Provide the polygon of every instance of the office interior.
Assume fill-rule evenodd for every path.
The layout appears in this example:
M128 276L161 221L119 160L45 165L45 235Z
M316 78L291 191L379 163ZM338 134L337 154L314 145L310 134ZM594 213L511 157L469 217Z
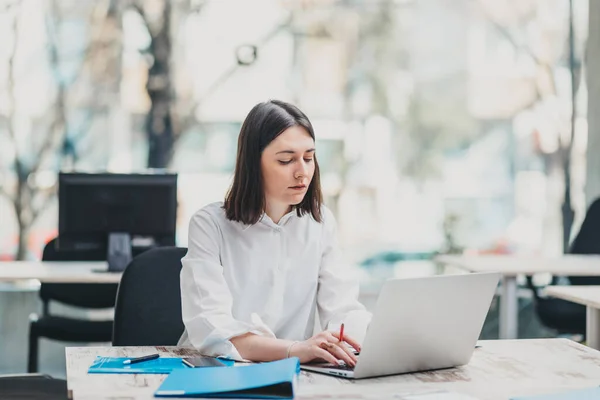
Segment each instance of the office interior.
M597 275L586 273L600 251L600 202L600 156L600 118L594 110L600 105L600 3L593 0L313 0L134 0L128 1L0 0L0 163L0 378L14 374L41 373L67 380L66 348L113 345L113 311L119 283L108 278L84 283L51 282L33 277L3 279L4 267L19 262L103 261L117 275L148 250L157 247L187 247L189 220L198 209L224 198L234 172L238 134L248 111L259 102L277 98L296 105L307 114L314 126L324 202L336 217L343 265L360 283L359 300L372 312L385 281L477 272L464 259L493 257L499 265L517 268L501 279L481 331L480 340L566 339L597 350L595 309L588 303L550 294L549 286L600 286L600 260Z

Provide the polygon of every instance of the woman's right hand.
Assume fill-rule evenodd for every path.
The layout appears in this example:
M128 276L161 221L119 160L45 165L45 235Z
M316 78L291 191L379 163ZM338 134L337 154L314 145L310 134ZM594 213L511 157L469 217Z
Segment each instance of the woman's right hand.
M298 357L301 363L305 363L318 360L323 360L337 365L340 360L345 362L348 365L354 367L356 363L357 359L352 350L347 347L345 343L349 344L355 349L360 352L360 344L350 337L344 334L344 342L339 341L339 335L337 332L323 331L307 340L292 344L289 350L289 357Z

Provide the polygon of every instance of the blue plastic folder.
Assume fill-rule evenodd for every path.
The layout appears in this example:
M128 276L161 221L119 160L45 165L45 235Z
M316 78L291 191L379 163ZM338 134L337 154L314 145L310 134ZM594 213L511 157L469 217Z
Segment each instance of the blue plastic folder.
M574 390L562 392L551 394L541 395L522 397L513 398L512 400L595 400L600 399L600 387L593 387L585 389L578 390Z
M298 375L300 371L299 359L295 357L272 362L227 368L214 367L179 370L174 370L164 381L155 393L155 397L178 397L245 398L288 399L293 398Z
M126 357L121 358L107 357L97 357L93 363L88 369L88 373L104 373L102 374L119 373L166 374L170 373L175 370L193 369L183 364L181 357L162 357L152 360L132 364L124 365L123 361L130 359ZM228 360L218 359L228 366L233 366L235 362Z

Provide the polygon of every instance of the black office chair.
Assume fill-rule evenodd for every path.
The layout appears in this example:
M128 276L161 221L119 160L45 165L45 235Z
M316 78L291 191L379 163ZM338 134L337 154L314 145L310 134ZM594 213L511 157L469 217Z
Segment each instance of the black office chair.
M28 372L38 372L38 344L41 337L59 341L78 342L110 342L112 338L112 320L89 320L53 315L49 311L49 301L55 301L69 305L83 308L96 309L110 308L114 307L118 284L58 284L42 283L40 290L40 297L43 303L42 315L32 314L30 319L28 367ZM106 261L106 250L101 249L95 250L59 251L56 247L56 238L47 243L44 249L42 259L44 261Z
M534 295L534 303L535 311L541 323L548 328L556 330L560 334L565 334L570 335L574 334L585 335L586 327L586 308L582 305L551 297L544 297L540 295L539 288L533 286L529 277L528 284Z
M572 244L570 253L575 254L600 254L600 198L594 201L590 206L587 212L581 227L577 235ZM600 276L568 276L569 280L572 285L600 285Z
M176 345L184 330L182 318L180 284L181 260L187 252L187 248L169 247L163 247L150 250L134 258L125 271L119 285L115 308L113 342L113 346L162 346Z
M562 334L578 334L585 335L586 327L586 310L585 306L559 299L553 298L546 298L539 295L538 288L534 287L530 278L527 279L528 285L533 291L536 312L542 323L549 328L555 329ZM600 254L600 199L596 199L590 206L587 212L581 227L571 246L569 254ZM600 284L600 277L588 276L569 276L568 278L571 285L596 285ZM556 278L553 278L552 283L557 283Z
M37 400L68 400L67 386L66 381L61 379L55 379L48 375L40 374L24 374L20 375L0 375L0 399Z

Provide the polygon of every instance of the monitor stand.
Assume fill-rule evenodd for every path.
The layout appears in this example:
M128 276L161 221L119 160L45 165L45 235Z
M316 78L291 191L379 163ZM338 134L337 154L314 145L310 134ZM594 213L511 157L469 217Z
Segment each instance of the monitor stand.
M108 272L120 272L124 271L132 259L131 235L127 233L109 233L107 257L108 265Z

